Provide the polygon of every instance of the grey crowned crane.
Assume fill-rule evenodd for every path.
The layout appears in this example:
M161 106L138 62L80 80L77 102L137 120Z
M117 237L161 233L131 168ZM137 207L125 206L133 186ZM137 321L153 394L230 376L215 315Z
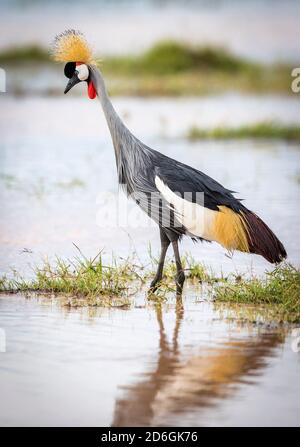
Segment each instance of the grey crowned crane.
M177 294L181 294L185 278L178 247L178 242L184 234L196 240L216 241L228 250L259 254L272 263L278 263L287 257L284 246L266 224L254 213L246 208L230 191L201 171L170 158L146 146L129 131L114 109L107 93L102 75L93 59L91 48L81 33L74 30L67 30L55 38L52 49L54 61L65 62L65 75L69 80L64 93L80 82L87 82L89 99L98 96L110 131L114 148L119 182L126 190L128 195L159 225L161 244L161 252L157 272L151 284L150 290L155 292L162 277L165 258L168 247L172 244L177 268L176 279Z

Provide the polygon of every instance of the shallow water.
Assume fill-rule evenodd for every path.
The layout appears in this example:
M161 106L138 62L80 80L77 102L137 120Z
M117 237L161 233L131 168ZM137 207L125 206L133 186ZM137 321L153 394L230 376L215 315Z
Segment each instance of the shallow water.
M182 308L171 300L160 309L147 302L143 293L135 297L131 309L66 309L48 299L26 299L22 296L0 296L1 329L6 332L6 352L0 352L0 425L201 425L299 425L300 403L299 373L300 369L299 354L292 350L293 334L265 326L250 326L224 320L224 313L214 309L213 304L203 300L199 290L186 287ZM1 214L0 251L1 273L10 273L11 266L29 276L31 268L44 254L53 259L55 253L65 258L77 254L72 242L76 243L86 255L94 255L103 247L107 258L113 252L118 256L127 256L134 248L142 262L149 262L148 243L156 254L160 245L156 227L144 227L138 215L120 229L115 225L103 226L105 208L103 198L118 191L111 141L98 103L76 97L62 98L18 98L6 95L1 97L2 113L0 124L0 190ZM220 124L238 124L273 118L288 122L298 122L300 101L281 97L250 97L225 95L206 99L157 99L113 98L116 108L131 129L150 146L204 171L246 199L246 205L260 214L284 242L292 262L299 266L300 254L298 239L299 217L299 144L276 141L189 142L183 137L190 125L214 126ZM223 249L215 244L195 244L185 239L181 251L190 251L198 261L203 261L215 270L261 273L270 266L261 258L238 253L230 260Z
M148 247L150 242L154 253L159 249L158 231L155 225L149 226L134 204L129 204L127 221L119 222L115 219L106 220L107 208L111 209L118 192L114 155L109 133L98 101L75 97L51 98L44 97L26 98L1 96L3 115L0 121L0 199L2 210L0 217L0 272L8 272L10 267L29 272L28 263L36 263L45 255L52 257L56 254L65 257L77 254L72 242L76 243L86 255L93 256L102 248L109 258L112 252L124 257L136 249L143 262L149 260ZM139 138L151 147L204 171L228 188L238 192L237 196L245 199L245 205L259 214L274 230L286 246L291 261L299 265L300 249L298 242L299 214L299 144L280 141L226 141L190 142L183 138L190 126L212 127L220 124L235 125L270 119L297 123L300 115L300 104L297 98L286 98L278 96L257 96L222 95L217 97L190 99L169 99L113 98L113 103L128 126ZM253 270L261 273L270 265L260 257L237 253L230 259L225 256L226 251L216 244L194 244L186 238L182 245L182 251L190 251L197 260L203 261L218 271Z
M226 322L210 303L200 301L197 291L190 290L182 305L171 303L161 308L152 306L141 297L136 297L134 308L127 310L97 309L85 310L63 309L46 301L9 296L0 298L2 328L6 330L8 352L0 353L1 391L0 416L1 425L140 426L283 425L299 425L300 403L300 390L299 379L300 369L299 354L292 350L293 336L275 330Z

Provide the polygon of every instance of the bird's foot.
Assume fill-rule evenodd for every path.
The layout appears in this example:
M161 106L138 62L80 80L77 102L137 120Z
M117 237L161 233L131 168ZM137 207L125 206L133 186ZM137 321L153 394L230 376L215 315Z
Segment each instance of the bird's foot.
M181 297L183 289L183 287L185 280L185 275L183 270L179 272L176 277L176 295L177 297Z
M150 288L148 290L148 295L154 294L158 288L160 284L161 278L154 278L151 283L150 286Z

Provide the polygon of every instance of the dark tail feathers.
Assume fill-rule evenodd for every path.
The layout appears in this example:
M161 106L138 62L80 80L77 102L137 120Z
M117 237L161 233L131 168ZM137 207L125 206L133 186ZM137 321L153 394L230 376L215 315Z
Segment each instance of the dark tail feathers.
M254 213L250 211L248 211L242 214L246 222L246 226L248 231L248 235L247 235L250 253L258 254L262 256L271 263L278 263L285 259L287 255L286 251L283 245L267 225Z

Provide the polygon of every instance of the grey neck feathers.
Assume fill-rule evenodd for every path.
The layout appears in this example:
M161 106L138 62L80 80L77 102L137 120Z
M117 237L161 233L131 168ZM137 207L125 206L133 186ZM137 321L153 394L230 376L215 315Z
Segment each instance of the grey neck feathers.
M96 66L90 66L91 70L91 76L101 104L111 135L115 151L116 161L119 170L121 159L125 156L127 151L133 148L136 139L131 133L122 121L116 112L112 104L108 95L102 75Z

